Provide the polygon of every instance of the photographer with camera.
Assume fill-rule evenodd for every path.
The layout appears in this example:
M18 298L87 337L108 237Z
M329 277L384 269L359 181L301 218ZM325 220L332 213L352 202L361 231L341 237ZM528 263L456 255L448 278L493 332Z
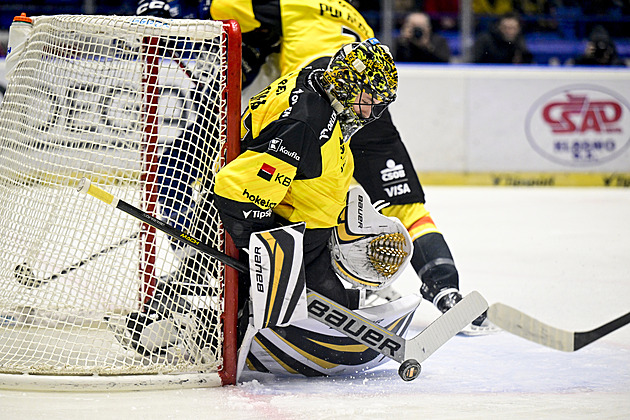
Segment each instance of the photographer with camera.
M395 57L397 62L417 62L440 63L449 63L451 56L451 51L445 38L437 34L433 33L430 19L427 14L419 12L413 12L407 15L401 28L400 34L396 41L396 52Z
M618 57L616 47L614 42L610 37L606 29L599 25L593 28L585 48L584 54L579 56L575 59L573 64L587 66L625 66L625 63Z

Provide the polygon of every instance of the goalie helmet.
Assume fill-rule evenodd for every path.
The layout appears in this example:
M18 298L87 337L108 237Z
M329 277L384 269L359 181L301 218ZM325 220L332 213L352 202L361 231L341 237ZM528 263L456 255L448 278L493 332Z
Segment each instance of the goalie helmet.
M333 270L339 277L355 286L368 290L377 290L385 288L398 278L408 263L412 255L413 246L407 229L397 218L384 216L374 209L370 201L369 197L361 187L354 187L348 194L348 204L340 216L339 225L334 229L328 244L331 251L331 263Z
M398 76L394 61L387 46L383 45L374 37L360 43L353 43L345 45L332 57L327 68L319 81L332 99L332 105L338 115L343 135L344 141L348 141L354 133L362 127L380 116L389 104L395 100L398 83ZM361 112L357 113L353 105L358 106ZM364 116L363 107L369 107Z

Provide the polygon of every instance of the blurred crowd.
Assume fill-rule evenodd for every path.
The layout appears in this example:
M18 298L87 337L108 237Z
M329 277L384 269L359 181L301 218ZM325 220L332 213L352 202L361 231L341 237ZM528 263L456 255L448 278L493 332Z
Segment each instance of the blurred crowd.
M630 59L630 51L626 51L625 57L620 56L616 43L620 41L630 50L630 0L472 0L472 8L474 39L470 61L477 63L510 64L554 64L610 66L624 66ZM456 37L459 43L460 15L460 0L393 0L397 35L395 39L396 61L404 62L444 63L458 61L451 48L455 43L446 41L449 34L451 41ZM537 42L544 44L546 51L553 48L554 42L566 49L566 45L580 46L574 54L564 51L556 56L547 53L544 57L537 57L530 44L537 45ZM379 0L361 0L359 7L364 14L375 17L380 4ZM370 24L377 26L373 19Z

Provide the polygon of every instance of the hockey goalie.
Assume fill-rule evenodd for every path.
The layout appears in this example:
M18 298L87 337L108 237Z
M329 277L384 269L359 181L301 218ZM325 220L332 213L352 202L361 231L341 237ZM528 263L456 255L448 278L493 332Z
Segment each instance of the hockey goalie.
M368 196L362 188L350 189L355 164L349 146L351 136L379 117L396 96L397 71L389 50L374 38L362 42L344 45L332 58L317 59L300 70L279 78L252 98L242 117L241 136L241 154L219 171L212 189L212 204L218 211L225 228L236 245L248 259L249 273L242 273L239 280L240 338L239 367L278 374L299 373L307 376L345 374L371 368L389 360L387 349L370 348L371 337L360 339L364 327L349 322L339 331L328 327L336 320L307 318L308 289L349 317L357 313L381 331L400 337L405 335L421 297L409 296L381 306L361 307L365 292L386 288L399 277L412 256L412 243L406 228L398 219L384 216L374 209ZM170 294L168 282L162 289L158 287L147 312L147 330L133 332L139 349L152 353L184 341L182 328L197 340L195 347L202 349L212 326L194 326L194 320L179 320L177 306L194 304L159 298ZM201 279L198 286L190 285L191 292L203 292L203 268L195 264L190 267ZM172 318L174 326L163 325L158 330L173 332L161 341L152 324L158 322L167 324Z
M273 258L273 276L268 287L257 281L266 277L256 271L238 286L240 291L251 290L253 323L244 316L248 332L243 341L246 349L251 341L251 349L240 351L241 362L247 352L250 367L261 371L301 373L311 376L356 371L381 358L378 353L362 348L352 339L331 333L310 319L306 319L303 294L306 287L347 311L359 307L358 289L346 289L343 279L363 289L384 287L393 280L411 256L411 242L401 223L381 216L368 219L366 215L370 200L364 192L346 199L354 172L354 160L349 145L353 135L380 117L389 104L395 100L398 82L397 70L388 48L375 39L343 45L331 58L318 58L301 69L279 78L250 99L242 117L241 136L241 154L218 172L214 189L214 202L226 229L239 249L249 249L250 271L261 267L257 250L268 249ZM304 230L289 260L285 251L277 253L279 240L267 233L290 226L304 224ZM301 261L293 267L295 281L281 281L276 277L280 262ZM407 307L385 322L399 332L409 324L406 316L414 310ZM239 306L248 309L247 296L243 296ZM386 314L378 313L373 316L382 320Z
M239 355L239 373L243 368L277 374L299 374L310 376L349 374L372 368L389 361L387 356L357 342L351 335L361 335L365 327L349 323L345 334L337 331L312 318L307 318L307 304L302 252L303 246L304 223L253 234L249 244L250 291L239 331L245 331ZM404 336L422 297L413 295L377 306L364 307L365 290L377 290L388 286L398 278L408 263L411 255L411 242L405 227L396 219L381 215L373 207L363 188L355 187L348 193L348 205L341 215L339 224L332 232L328 245L333 271L350 286L346 291L349 304L347 310L352 310L392 333Z
M308 315L304 257L305 223L300 223L252 233L244 255L249 265L249 274L242 274L239 279L239 352L238 375L245 369L279 375L300 374L307 376L323 376L351 374L376 367L391 360L386 353L374 350L352 337L366 336L366 327L352 321L346 324L345 332L339 332ZM405 336L422 298L418 295L412 295L376 306L365 305L364 297L367 290L379 290L390 285L398 279L409 262L412 245L407 231L398 219L384 216L374 209L365 191L359 186L348 192L348 205L339 216L339 224L332 230L325 252L336 276L345 282L346 305L339 305L332 298L326 302L343 311L353 311L394 335ZM203 357L202 349L215 335L212 329L218 325L218 314L214 315L215 322L201 326L189 317L194 302L173 292L174 283L160 283L153 298L146 306L144 313L130 314L128 334L119 337L122 343L144 356L157 356L174 353L186 353L186 357Z

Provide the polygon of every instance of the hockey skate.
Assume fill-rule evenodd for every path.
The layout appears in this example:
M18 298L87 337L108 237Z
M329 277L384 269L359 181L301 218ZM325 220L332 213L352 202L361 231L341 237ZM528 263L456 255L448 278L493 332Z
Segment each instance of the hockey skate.
M490 322L487 318L487 313L485 312L460 331L460 334L468 336L486 335L498 332L500 329ZM445 313L459 302L462 300L462 294L456 289L453 288L444 290L437 294L433 302L434 304L440 312Z
M129 313L124 320L123 325L118 325L114 330L117 339L126 348L134 351L143 356L180 357L191 357L197 360L207 352L203 349L217 347L219 338L216 327L219 323L219 314L212 302L214 288L204 281L192 284L189 270L196 265L193 257L185 260L177 272L161 277L156 284L152 297L144 306L142 311ZM199 278L203 279L206 275L205 270L199 270Z

